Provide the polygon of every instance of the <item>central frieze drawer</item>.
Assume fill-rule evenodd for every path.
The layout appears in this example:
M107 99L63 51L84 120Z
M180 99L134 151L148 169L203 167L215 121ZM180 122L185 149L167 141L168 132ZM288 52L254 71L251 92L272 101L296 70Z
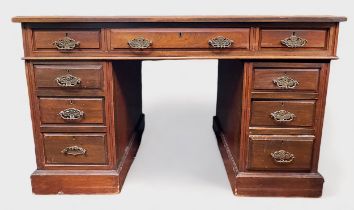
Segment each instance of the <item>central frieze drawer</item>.
M106 138L106 134L96 133L91 134L85 133L75 134L45 133L43 134L44 142L44 147L45 159L47 164L103 164L107 163Z
M43 124L49 123L66 124L82 123L89 124L87 123L96 124L104 124L104 100L101 98L39 98L40 115L40 119Z
M117 49L123 49L136 48L130 43L145 44L143 48L162 49L208 49L216 48L245 49L249 49L250 43L250 29L246 28L237 28L193 29L179 29L175 28L169 29L166 28L162 29L111 29L111 40L110 45L112 50ZM222 44L218 47L216 46Z
M252 101L251 121L250 122L251 126L274 126L278 127L301 126L313 126L314 122L315 108L315 100L298 100L294 101Z

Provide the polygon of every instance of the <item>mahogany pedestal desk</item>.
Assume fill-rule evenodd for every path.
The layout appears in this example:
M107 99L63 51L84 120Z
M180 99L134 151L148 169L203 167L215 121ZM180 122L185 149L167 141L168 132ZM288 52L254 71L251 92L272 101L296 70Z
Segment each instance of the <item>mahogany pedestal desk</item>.
M216 115L213 120L213 127L231 186L235 195L261 196L295 196L316 197L321 196L324 178L317 172L319 156L330 61L337 58L336 52L339 22L346 21L346 17L320 16L220 16L168 17L71 17L42 16L38 17L14 17L13 21L22 23L24 50L37 164L37 169L31 176L33 192L37 194L87 194L120 192L126 176L137 152L144 128L144 116L142 109L141 65L143 60L180 59L218 59L218 83Z

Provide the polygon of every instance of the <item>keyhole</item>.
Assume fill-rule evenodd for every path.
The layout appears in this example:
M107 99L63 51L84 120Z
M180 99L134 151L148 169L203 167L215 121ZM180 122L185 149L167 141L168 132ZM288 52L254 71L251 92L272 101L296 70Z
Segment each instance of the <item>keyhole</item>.
M68 35L68 33L65 33L66 38Z
M182 32L179 32L179 36L181 39L182 35Z
M71 99L69 102L72 106L73 102Z
M70 71L68 68L67 70L66 70L68 74Z
M281 106L284 107L284 102L281 102Z
M295 36L295 32L294 33L293 31L292 36Z

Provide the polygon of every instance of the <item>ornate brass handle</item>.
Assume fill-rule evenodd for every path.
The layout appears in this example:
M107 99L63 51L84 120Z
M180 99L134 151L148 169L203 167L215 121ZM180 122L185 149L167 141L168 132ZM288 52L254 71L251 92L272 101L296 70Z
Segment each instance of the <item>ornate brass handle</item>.
M74 87L80 84L81 83L81 79L78 77L74 76L70 74L66 74L68 75L65 75L58 77L55 79L58 85L62 87Z
M212 46L214 48L230 48L232 45L234 41L230 39L226 38L222 36L218 36L214 38L209 40L208 42L210 46Z
M152 45L152 41L149 40L144 38L145 37L138 37L128 41L128 45L132 48L137 49L144 49L148 48Z
M270 154L273 159L275 162L284 164L285 162L285 164L293 162L294 158L295 160L295 155L287 151L283 150L277 150L279 151L275 151Z
M79 46L80 44L80 42L75 40L76 39L71 38L67 36L66 36L63 38L53 42L53 45L59 50L67 51L72 50Z
M307 43L308 41L305 39L295 35L295 31L291 36L282 40L281 39L281 44L282 44L289 48L295 48L304 47Z
M289 122L293 121L296 116L296 115L292 113L285 110L277 110L279 111L272 112L270 115L275 121L280 122Z
M77 146L72 146L64 148L61 152L62 153L66 155L71 155L75 156L80 155L85 155L87 151L87 150L81 147Z
M277 85L277 87L284 89L294 89L298 84L299 86L299 82L298 81L287 76L280 76L282 77L278 77L278 78L273 80L273 83Z
M78 109L74 108L69 108L64 110L63 110L59 112L60 117L65 120L78 120L82 118L84 116L84 112Z

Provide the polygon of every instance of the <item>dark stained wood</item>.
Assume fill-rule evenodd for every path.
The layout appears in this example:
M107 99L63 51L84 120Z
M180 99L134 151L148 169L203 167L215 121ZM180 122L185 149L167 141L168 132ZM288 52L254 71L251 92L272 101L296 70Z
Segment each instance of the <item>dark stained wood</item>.
M224 22L216 24L212 22L178 22L174 23L166 22L128 22L83 23L79 22L70 23L42 23L28 23L22 24L24 31L25 49L25 59L35 59L39 57L46 59L67 59L73 57L80 59L124 60L129 59L181 59L194 58L205 59L210 58L223 59L336 59L336 44L338 23L329 22L319 22L314 25L306 22ZM270 40L270 47L262 47L261 42L265 37L260 33L264 31L270 31L282 36L294 31L304 35L313 44L307 43L309 47L292 49L279 46L280 40ZM61 51L53 48L52 41L68 34L72 36L82 43L77 49ZM214 49L209 46L208 39L218 36L230 37L234 42L231 48L221 49ZM147 49L138 50L128 48L128 41L139 36L145 36L152 40L153 44ZM272 39L276 36L264 34L268 38ZM324 43L325 47L319 47L319 42ZM325 40L321 42L324 32ZM37 49L38 44L43 48ZM321 35L316 35L318 31Z
M31 176L32 189L33 193L38 194L106 194L117 193L120 191L118 178L119 176L117 170L49 170L36 170Z
M56 23L83 22L81 23L90 22L217 22L283 22L325 22L340 22L348 20L346 17L338 16L139 16L83 16L18 16L11 19L14 22L21 22L26 23L30 22L49 23Z
M243 196L270 196L293 197L320 197L322 194L323 181L324 182L323 178L320 174L316 173L255 173L243 172L238 174L236 178L236 185L235 194Z
M116 134L115 127L117 122L116 122L112 116L114 115L115 111L115 107L113 95L114 95L115 91L113 88L113 84L112 71L113 71L112 66L110 62L105 62L104 65L104 90L105 102L104 107L106 115L107 135L108 140L107 142L108 156L108 160L110 164L110 169L116 169L118 163L116 149L117 145L116 144Z
M43 133L44 141L44 145L46 164L107 164L106 139L105 134L90 134L84 133L80 134L76 133L67 133L63 134L53 133ZM86 153L82 155L72 155L63 153L63 149L74 146L78 146L86 150Z
M235 191L236 177L239 172L239 170L236 161L238 158L233 155L228 143L231 140L227 140L227 139L224 133L221 129L220 123L217 116L213 116L213 129L217 139L218 146L227 174L232 190L235 194Z
M253 127L250 127L249 134L252 135L275 135L273 134L282 135L291 135L295 134L308 135L314 135L315 133L315 129L312 127L286 127L282 126L274 127L266 127L257 126Z
M245 171L246 169L246 162L248 154L249 142L249 128L251 112L251 90L253 78L253 63L249 62L245 62L244 65L244 75L242 93L242 111L241 126L240 147L240 155L239 160L240 158L239 170L241 171Z
M51 170L37 170L31 175L32 191L36 194L102 194L119 193L121 190L126 176L135 157L140 144L141 138L144 128L145 123L144 120L144 115L141 115L139 120L131 136L129 143L126 148L122 160L117 168L113 170L92 170L92 168L81 170L69 169L71 170L64 170L68 168L63 166L56 168L51 166Z
M272 90L291 91L295 91L299 90L304 91L311 91L316 92L318 88L319 73L319 69L293 69L295 68L290 69L282 68L284 69L278 68L272 69L265 68L261 69L255 68L254 71L254 83L253 88L256 90ZM298 81L299 84L294 88L292 89L283 89L279 87L272 81L284 76L286 76Z
M133 133L132 133L126 146L123 153L119 156L120 160L117 170L119 174L119 189L121 189L125 181L125 179L133 162L138 151L140 145L141 139L145 126L145 118L144 114L141 114L137 123L135 126Z
M129 140L141 117L142 113L142 95L141 72L141 61L118 61L112 63L112 73L114 94L113 97L115 111L113 116L115 120L116 141L117 159L119 160L122 158L126 148L129 144Z
M286 30L282 29L263 29L260 33L261 38L259 42L261 48L286 48L289 50L303 50L308 48L313 51L313 48L321 48L323 49L327 47L328 30L300 30L296 29L292 30L290 29ZM288 38L292 35L293 33L297 36L307 40L307 42L305 46L298 48L289 48L281 43L281 40Z
M277 170L281 171L292 170L307 170L311 169L312 154L313 146L314 136L310 136L298 135L294 136L286 135L250 135L250 153L248 161L247 169L252 170ZM288 163L278 163L272 158L271 153L275 152L280 150L284 150L293 154L295 158L292 162Z
M286 91L271 92L265 91L253 91L252 94L252 98L257 99L273 99L275 94L277 98L278 99L317 99L318 97L318 93L308 92L304 92Z
M80 86L77 88L38 88L35 92L38 96L43 97L50 97L54 96L61 97L101 97L105 95L105 91L102 89L95 89L85 88L87 89L82 88L81 89Z
M131 165L138 150L144 128L144 116L142 112L142 93L141 74L142 60L179 59L219 59L216 115L212 124L234 195L264 196L294 196L317 197L322 195L323 179L317 170L318 166L330 61L335 58L338 40L339 22L346 21L346 17L322 16L207 16L127 17L33 16L12 18L14 22L21 22L27 78L36 155L37 169L31 177L33 192L37 194L87 194L120 192ZM66 35L80 42L80 46L70 51L58 51L52 43ZM59 87L54 79L68 73L81 78L81 85L69 88ZM83 119L75 121L64 121L57 114L66 108L76 108L85 112ZM294 33L307 40L308 44L301 48L287 48L279 42ZM235 41L230 49L213 49L207 42L218 35ZM280 150L290 151L295 157L292 163L285 164L275 163L270 154ZM296 114L294 121L279 123L274 121L269 114L282 109ZM129 48L128 41L139 36L153 41L151 48L138 50ZM299 81L294 89L281 89L274 84L273 80L285 75ZM60 151L69 146L78 146L87 149L87 154L75 156L65 155Z
M208 49L213 48L209 45L208 41L216 37L221 36L230 39L234 41L230 49L248 49L250 44L249 43L249 28L228 28L206 29L188 29L184 28L180 29L172 28L165 28L161 29L157 28L151 28L147 29L111 29L111 38L110 45L112 50L117 49L125 49L129 48L128 41L138 37L143 37L153 42L150 48L155 49Z
M109 117L110 98L106 89L107 85L106 85L108 77L106 76L108 67L107 67L105 62L78 62L62 61L58 62L48 61L40 61L36 62L26 62L26 70L29 90L32 90L30 100L31 107L33 107L32 114L34 132L37 162L38 169L61 169L65 170L78 169L97 169L106 170L115 168L117 164L113 161L115 154L112 144L114 141L109 131L112 123L108 120L103 124L74 123L58 124L42 124L40 121L41 116L40 103L39 99L41 94L48 96L50 96L45 98L59 98L64 100L70 98L77 99L79 95L84 99L90 99L86 97L100 96L98 99L102 101L101 108L106 110L105 116L101 116L102 119L109 119ZM92 165L86 166L82 164L73 166L56 164L57 165L45 165L45 157L43 145L44 145L44 140L41 132L52 132L56 133L60 132L64 133L83 132L107 132L106 142L108 157L108 165ZM93 64L99 65L103 66L103 77L102 90L98 91L82 90L72 90L69 92L68 90L41 88L41 90L35 91L35 84L34 65L40 65L67 66L69 67L73 65L91 65ZM45 108L50 110L50 106ZM102 97L106 99L103 101Z
M242 89L244 76L242 71L243 67L243 63L239 61L233 60L219 60L218 71L218 91L217 95L216 116L220 125L223 129L223 133L225 136L226 143L230 148L231 153L235 158L237 165L239 160L240 150L241 121L242 119Z
M43 139L41 134L39 125L41 124L40 121L40 115L38 99L35 93L35 88L34 75L32 69L32 65L30 62L26 61L25 63L26 75L28 91L30 106L32 124L34 145L35 145L36 162L38 169L42 169L44 166L44 156Z
M85 30L87 31L79 30L35 30L31 33L33 33L33 50L52 50L59 51L53 44L54 41L60 40L67 36L79 42L79 46L76 47L75 50L100 49L102 44L101 43L101 30ZM63 53L68 53L64 51Z
M219 150L220 150L232 190L235 195L244 196L265 196L300 197L319 197L322 195L322 191L324 179L319 173L289 172L259 172L255 171L249 172L242 172L237 168L235 159L231 154L230 148L227 143L227 141L218 121L217 117L214 117L213 124L213 128L217 138Z
M49 123L68 124L87 123L104 124L104 100L101 98L40 98L39 101L41 120L43 124ZM70 108L74 108L84 112L83 117L79 119L75 120L68 120L62 119L59 113L64 110L68 109Z
M314 122L315 108L315 101L311 100L301 101L253 101L252 104L251 118L250 125L253 126L277 126L281 127L296 126L313 126ZM287 122L279 122L275 120L271 117L271 113L281 110L284 110L295 114L294 120Z
M77 124L77 123L72 126L59 124L42 124L40 127L40 131L44 133L49 132L88 132L99 133L103 133L107 132L107 127L106 125L88 124Z
M235 131L240 126L236 123L238 116L232 113L232 108L225 105L229 110L224 113L231 113L227 121L214 117L214 130L218 139L219 145L230 182L235 194L240 195L265 196L296 196L317 197L321 195L323 179L317 170L320 137L318 129L322 129L322 124L318 125L316 120L324 117L319 115L323 114L323 92L326 88L322 86L328 78L328 65L324 63L296 62L244 62L243 98L242 118L240 138L240 147L234 150L239 151L240 156L230 155L234 152L227 142L232 142L224 128L234 127ZM283 70L285 70L303 75L301 80L310 80L316 83L311 85L305 81L305 90L297 89L293 90L263 89L255 91L253 87L270 87L269 83L264 85L260 80L267 79L267 74ZM283 108L298 112L294 121L289 123L274 124L269 114L275 108ZM293 163L289 165L275 165L269 153L283 149L296 155ZM232 91L230 84L226 82L217 93L221 95L230 92L229 98L222 101L231 100L238 91ZM260 71L265 70L265 76L258 74L256 79L255 70ZM294 171L289 174L285 171ZM283 100L285 99L298 99L296 100ZM268 100L259 100L264 98Z
M34 64L33 69L35 77L35 84L37 88L53 88L60 89L66 92L70 92L76 89L102 89L103 84L103 65L99 63L95 64L84 64L76 63L74 64ZM58 77L64 76L69 74L80 79L80 84L76 86L72 87L60 87L56 81Z
M55 55L37 57L27 56L21 59L30 61L47 60L55 60L59 61L66 60L64 61L71 60L123 60L174 60L197 59L227 59L258 60L286 60L290 59L299 60L308 60L312 61L313 59L322 60L336 60L339 58L336 56L316 55L308 53L309 54L303 55L260 55L250 51L250 55L244 55L238 54L231 55L224 52L228 51L221 51L221 53L213 53L216 51L188 51L189 56L186 56L186 51L169 51L171 54L166 55L166 50L162 51L156 51L152 52L147 50L148 51L142 51L140 52L134 51L134 55L131 51L127 54L128 53L123 54L120 50L117 54L113 53L110 53L110 56L89 56L81 57L73 56L59 57L55 57ZM70 55L68 54L62 54L65 55Z
M321 74L319 84L319 98L316 105L317 109L316 110L316 117L315 121L316 121L315 127L316 135L316 139L314 143L314 147L313 158L312 157L313 162L312 173L317 173L320 151L321 140L322 134L323 125L325 109L326 100L328 83L330 70L330 64L328 63L323 63L322 66L321 70Z

